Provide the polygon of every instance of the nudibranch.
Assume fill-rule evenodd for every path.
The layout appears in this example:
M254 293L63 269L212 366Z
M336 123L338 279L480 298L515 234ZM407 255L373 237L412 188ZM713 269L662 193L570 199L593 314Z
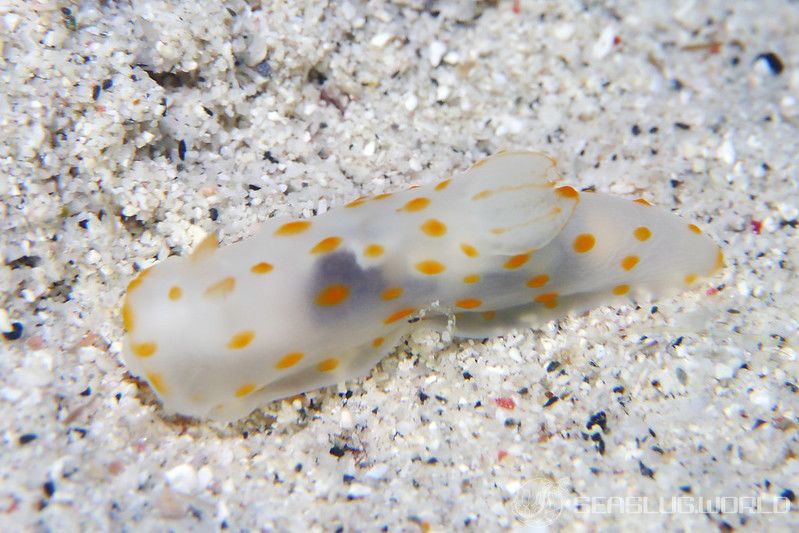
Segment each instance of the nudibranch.
M642 200L630 200L560 185L555 162L546 155L529 152L503 152L479 162L460 175L424 186L360 199L316 217L297 220L269 219L252 238L217 249L217 239L211 234L187 257L172 256L139 274L129 285L121 311L125 331L124 358L132 374L145 378L169 413L228 421L238 420L265 403L364 375L414 328L439 324L454 328L453 336L480 338L538 325L544 321L618 299L661 294L667 289L694 286L700 278L714 274L724 264L721 249L697 226Z

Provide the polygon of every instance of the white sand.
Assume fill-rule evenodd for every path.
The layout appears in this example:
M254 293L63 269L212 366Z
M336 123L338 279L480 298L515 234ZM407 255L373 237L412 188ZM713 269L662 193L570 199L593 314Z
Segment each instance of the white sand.
M799 11L793 2L587 2L524 1L516 14L511 3L413 0L298 8L288 1L263 10L235 0L224 8L150 0L91 2L5 0L0 6L0 252L0 331L22 326L20 339L0 340L0 531L165 530L449 531L533 528L534 511L519 509L530 497L531 479L554 479L565 499L554 525L576 530L799 528L798 513L753 513L746 497L771 507L799 492L797 425L797 153L799 146ZM440 178L502 148L541 149L557 157L568 183L652 200L705 227L724 245L729 267L702 289L642 307L607 308L480 343L450 343L433 335L416 336L362 380L272 405L235 428L164 418L152 395L128 376L120 361L119 301L134 272L171 253L185 254L212 230L227 244L253 233L257 222L272 216L309 216L366 194L390 191ZM711 500L708 513L603 513L601 498L646 496L652 509L677 497ZM758 54L777 53L785 68L777 75ZM732 502L720 514L717 497L730 497Z

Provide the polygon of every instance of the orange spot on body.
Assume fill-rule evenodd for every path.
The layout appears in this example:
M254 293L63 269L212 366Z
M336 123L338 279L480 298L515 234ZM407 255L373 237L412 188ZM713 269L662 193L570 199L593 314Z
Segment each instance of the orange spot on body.
M382 200L390 197L394 194L392 193L382 193L377 195L372 199L377 200Z
M248 383L238 388L235 392L235 396L240 398L248 395L252 393L256 388L256 384Z
M514 256L509 259L504 263L503 267L506 269L516 269L522 266L528 262L530 255L529 253Z
M168 297L169 299L174 301L179 300L182 296L182 290L181 288L177 286L172 286L174 287L171 287L168 293Z
M711 273L714 273L723 268L725 263L725 259L724 254L721 248L718 248L717 252L716 261L713 269Z
M639 261L639 257L634 255L630 255L623 258L620 264L624 270L629 271L637 265Z
M442 263L432 260L426 260L421 262L420 262L415 265L416 269L420 272L427 275L436 275L442 273L446 267Z
M700 228L694 224L690 223L692 224L688 224L688 226L689 230L697 234L701 234L702 232Z
M367 201L367 197L359 197L359 198L345 205L346 208L353 208L361 205Z
M130 282L127 287L127 292L130 293L140 286L145 277L151 272L151 267L142 271L132 280Z
M468 275L463 278L463 282L467 284L471 284L479 282L481 278L480 275L474 274L470 274L472 275Z
M629 290L629 285L625 284L621 284L616 286L612 289L612 294L620 296L626 294Z
M573 243L573 249L578 253L585 253L591 250L595 245L596 241L595 237L591 234L587 233L583 233L576 237Z
M403 288L393 287L392 288L388 288L382 291L380 296L382 300L386 301L395 299L400 297L403 293Z
M416 309L410 308L401 309L396 311L384 319L384 324L389 324L397 321L407 317L414 313Z
M480 256L478 250L473 246L469 244L465 243L461 243L460 247L463 253L467 256L472 258Z
M493 191L489 190L484 190L472 196L472 201L477 201L485 199L489 197L493 194Z
M496 315L496 311L490 310L491 311L486 311L481 314L482 318L487 321L490 321L494 319Z
M371 258L376 258L380 256L384 253L384 246L377 244L370 244L365 246L363 252L364 256Z
M436 219L429 219L420 226L421 231L429 236L434 237L440 237L446 234L447 228L445 224Z
M127 301L127 296L121 308L121 311L124 331L130 332L133 330L134 324L133 313L129 303Z
M634 200L634 202L645 206L652 206L653 204L643 198L639 198L639 199Z
M233 335L227 345L227 348L232 349L241 349L246 347L251 343L255 336L255 332L251 330L244 330Z
M167 394L167 388L161 375L153 372L151 372L146 374L146 377L152 388L162 395Z
M311 250L311 254L320 254L332 252L338 248L342 241L341 237L329 237L322 240L315 245Z
M636 239L643 242L649 239L652 234L650 229L644 226L639 226L641 227L636 228L633 233Z
M304 354L300 352L293 352L285 355L275 364L275 368L280 369L286 369L291 367L298 363L304 356Z
M205 257L217 249L218 244L218 240L215 234L212 233L206 236L192 252L190 256L193 261L196 261Z
M144 358L149 357L155 354L157 350L157 344L154 342L143 342L145 343L132 344L131 348L133 352L136 356Z
M579 199L579 193L573 187L569 186L563 186L555 189L555 193L559 196L564 198L573 199Z
M223 279L215 284L209 287L205 291L205 295L215 297L228 295L234 290L236 282L234 277L229 277Z
M462 299L455 302L456 306L463 309L473 309L478 307L482 305L482 301L478 299L472 298L468 298L466 299Z
M527 286L531 288L538 288L543 286L549 281L550 277L546 274L541 274L530 278L527 282Z
M306 220L299 220L297 221L289 222L282 225L273 233L277 236L288 236L300 234L308 230L311 226L311 222Z
M685 276L684 280L686 284L690 285L696 282L698 276L692 273Z
M329 372L335 370L339 365L339 361L334 358L329 358L320 362L317 367L320 372Z
M380 347L383 343L384 342L384 338L382 337L378 337L374 339L373 338L372 345L375 349L376 348Z
M428 198L420 197L411 200L406 203L403 207L397 210L398 211L404 210L410 212L417 212L427 208L431 201Z
M434 188L434 190L439 191L446 189L449 185L451 181L450 179L446 179L446 180L439 182Z
M334 306L342 303L349 297L350 290L347 286L340 284L334 284L322 289L318 295L315 301L316 304L322 306Z
M557 307L557 303L558 293L554 292L550 293L545 293L538 295L533 300L542 304L545 308L552 309Z
M259 274L260 275L268 273L273 270L274 266L269 263L265 262L261 262L251 267L250 271L255 274Z

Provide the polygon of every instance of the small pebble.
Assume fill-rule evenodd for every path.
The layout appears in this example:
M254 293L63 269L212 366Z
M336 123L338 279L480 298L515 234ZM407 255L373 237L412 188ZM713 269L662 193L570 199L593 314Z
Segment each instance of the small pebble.
M26 433L28 434L24 434L19 437L18 441L20 445L24 445L29 443L36 439L37 439L38 435L33 433Z
M22 337L23 329L23 325L19 322L13 322L11 326L13 328L9 331L1 333L5 339L10 341L17 340Z
M377 48L383 48L393 37L392 33L382 32L384 33L379 33L374 36L370 41L370 45Z
M776 54L772 52L766 52L760 54L755 58L755 62L762 63L766 65L771 73L775 76L781 74L784 68L784 65L780 57Z
M430 63L433 67L437 67L440 63L447 49L446 45L440 41L433 41L429 46L429 59Z
M268 60L264 60L257 64L255 68L256 72L261 76L265 78L270 78L272 73L271 65Z

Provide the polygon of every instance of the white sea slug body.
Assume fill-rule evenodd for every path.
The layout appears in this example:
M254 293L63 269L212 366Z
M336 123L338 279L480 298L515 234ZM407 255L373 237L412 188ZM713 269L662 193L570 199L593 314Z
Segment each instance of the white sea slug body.
M540 153L504 152L479 162L461 175L435 184L358 200L309 220L268 220L253 238L218 249L212 235L189 257L173 256L145 271L130 283L121 313L126 331L124 355L131 372L147 380L168 411L207 419L236 420L267 402L364 375L413 328L425 323L412 320L424 311L427 318L455 313L455 336L481 337L531 325L616 298L689 286L719 269L724 261L720 248L696 226L642 201L632 201L596 193L579 193L570 186L558 187L554 161Z

